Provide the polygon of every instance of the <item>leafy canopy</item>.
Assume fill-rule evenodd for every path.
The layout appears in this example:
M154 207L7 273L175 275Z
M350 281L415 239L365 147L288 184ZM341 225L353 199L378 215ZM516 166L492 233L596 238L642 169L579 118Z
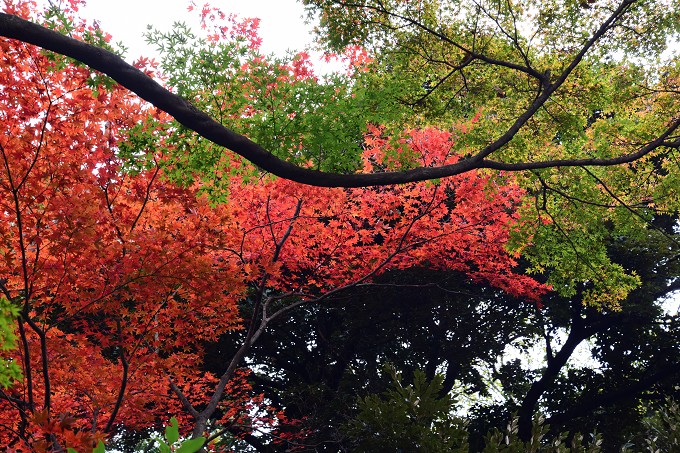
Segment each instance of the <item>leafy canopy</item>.
M255 20L242 21L205 6L201 11L209 37L199 39L181 25L169 33L151 31L147 38L165 54L160 75L179 96L150 80L154 64L141 59L135 69L109 53L18 19L24 16L107 49L109 37L72 18L78 2L37 17L32 2L8 2L0 19L0 32L70 56L108 74L174 116L178 123L86 66L10 39L0 42L4 136L0 144L3 173L0 186L2 296L21 309L17 325L20 348L11 354L24 366L16 397L4 398L2 409L14 423L2 439L38 449L57 438L66 445L90 445L115 428L142 429L158 423L180 400L189 415L179 422L202 435L210 422L274 429L285 422L235 369L270 321L297 307L368 283L385 270L419 267L460 271L473 281L486 283L536 302L549 288L516 270L517 260L526 257L530 268L564 297L582 293L584 304L615 308L641 280L611 259L607 238L645 238L655 213L678 216L678 57L667 45L679 34L676 1L508 2L306 1L309 10L320 14L319 32L329 58L347 57L348 72L319 78L305 52L279 59L260 54ZM232 329L247 330L246 341L220 376L198 371L204 342ZM347 189L308 188L299 182Z

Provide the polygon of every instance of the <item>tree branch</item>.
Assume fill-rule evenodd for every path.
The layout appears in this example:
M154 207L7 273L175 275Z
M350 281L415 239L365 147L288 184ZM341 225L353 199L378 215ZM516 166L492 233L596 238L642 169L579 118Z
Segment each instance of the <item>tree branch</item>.
M169 376L168 378L169 384L172 391L176 394L187 411L195 418L199 418L199 413L189 401L182 391L174 382Z
M554 83L543 82L544 90L504 133L471 157L454 164L435 167L424 167L403 171L367 174L341 174L324 172L301 167L278 158L254 142L222 125L184 99L164 88L160 84L113 53L71 38L13 15L0 14L0 35L35 45L75 59L109 76L158 108L167 112L183 125L193 130L205 138L238 154L264 170L283 178L310 185L329 187L362 187L405 183L447 177L467 172L477 168L487 168L512 171L552 167L594 165L616 165L637 159L661 146L668 146L664 141L677 126L680 119L676 120L666 133L636 153L610 159L575 159L553 160L539 162L505 163L484 160L486 157L508 144L518 132L564 82L598 40L609 31L636 0L624 0L601 25L576 55ZM500 64L486 58L488 64ZM517 67L512 69L522 70L527 68ZM473 57L481 59L479 55Z
M123 343L122 329L120 319L116 319L117 333L119 338L120 358L123 372L122 377L121 384L114 408L112 411L108 421L104 430L105 434L109 432L113 426L115 419L122 404L127 384L128 378L129 363L125 354L125 349Z

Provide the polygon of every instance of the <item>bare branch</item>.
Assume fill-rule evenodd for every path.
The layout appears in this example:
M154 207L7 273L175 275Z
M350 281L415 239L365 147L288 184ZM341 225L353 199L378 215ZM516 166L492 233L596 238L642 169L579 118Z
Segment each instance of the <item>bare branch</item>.
M179 388L169 376L168 378L169 383L173 392L177 395L185 409L195 418L199 418L199 413L189 401L182 391Z

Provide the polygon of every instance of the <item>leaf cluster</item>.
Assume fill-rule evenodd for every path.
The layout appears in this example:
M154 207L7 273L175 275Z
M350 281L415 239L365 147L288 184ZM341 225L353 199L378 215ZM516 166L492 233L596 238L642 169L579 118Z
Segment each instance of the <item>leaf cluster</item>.
M0 296L0 352L2 355L0 358L0 386L4 389L12 386L16 381L20 381L22 377L21 369L13 359L5 357L5 354L17 348L17 337L15 331L15 324L16 320L20 315L20 308L13 304L4 296Z
M385 451L396 451L405 450L417 452L468 452L467 435L463 421L450 414L451 407L455 406L455 400L449 395L439 397L443 379L443 375L437 375L429 383L423 371L416 370L412 385L403 385L401 374L389 366L384 370L391 375L393 387L381 395L370 395L359 400L357 417L346 428L348 436L357 439L357 444L353 447L354 451L369 452L381 449Z

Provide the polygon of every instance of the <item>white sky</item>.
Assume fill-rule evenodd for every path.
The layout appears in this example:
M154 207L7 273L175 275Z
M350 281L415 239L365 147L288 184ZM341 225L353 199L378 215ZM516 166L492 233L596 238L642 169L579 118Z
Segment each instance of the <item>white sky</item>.
M87 6L80 11L83 17L94 20L98 20L103 30L111 34L115 43L121 41L128 49L127 60L136 60L139 56L153 57L153 49L145 44L143 37L147 24L152 24L157 28L164 31L169 30L175 21L182 21L192 25L198 16L195 12L189 13L187 9L190 0L87 0ZM213 0L208 3L228 13L234 13L242 17L260 17L260 35L262 39L262 49L265 54L274 53L281 55L287 50L300 50L312 44L311 26L304 24L304 6L294 0ZM199 9L207 0L195 0Z

